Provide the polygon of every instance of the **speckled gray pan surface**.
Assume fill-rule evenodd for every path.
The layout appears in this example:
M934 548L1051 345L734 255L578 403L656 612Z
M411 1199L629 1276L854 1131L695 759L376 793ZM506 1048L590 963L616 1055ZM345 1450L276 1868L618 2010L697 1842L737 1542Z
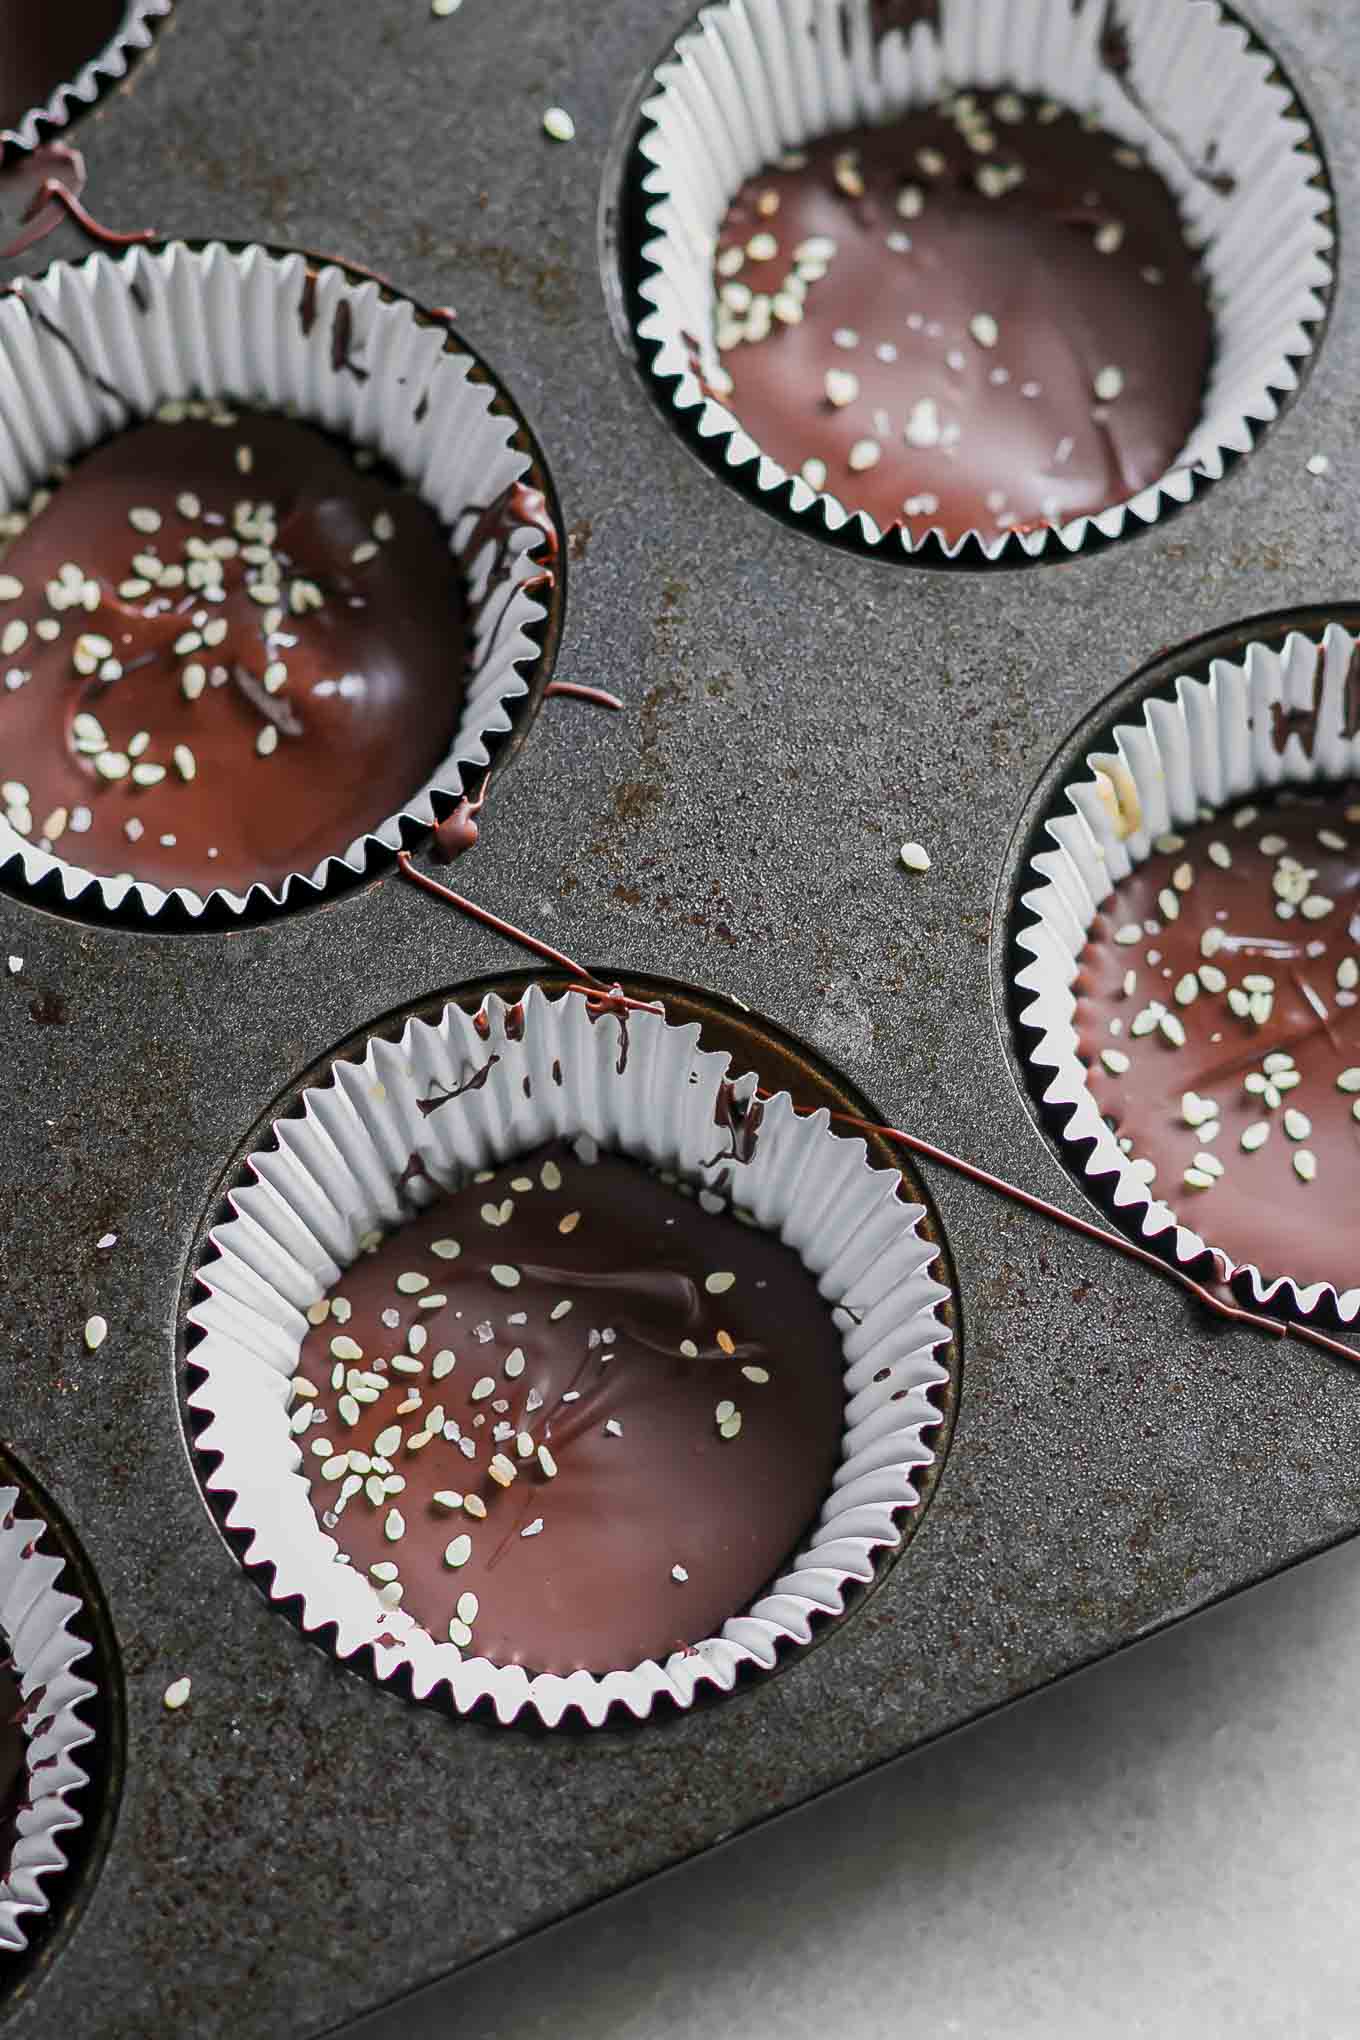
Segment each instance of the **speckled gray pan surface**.
M109 1597L128 1687L127 1771L111 1846L83 1913L8 2007L7 2034L303 2040L927 1739L1360 1527L1360 1376L1320 1354L1208 1326L1172 1288L938 1170L929 1181L960 1275L964 1390L952 1451L918 1535L877 1593L827 1642L774 1678L678 1720L577 1737L506 1732L404 1704L307 1645L240 1569L200 1498L178 1414L175 1329L186 1259L226 1163L274 1097L331 1046L390 1010L518 959L391 875L328 906L232 934L137 934L74 923L0 896L3 1035L3 1436L65 1508ZM1261 0L1252 12L1304 91L1342 196L1341 280L1330 332L1300 399L1228 480L1162 527L1096 556L1012 574L930 573L860 561L779 525L705 470L675 437L610 336L597 258L596 203L613 130L640 74L686 9L649 0L472 0L440 22L425 0L181 1L127 86L79 124L94 208L123 225L305 245L372 264L420 301L449 304L524 407L551 461L573 539L561 675L618 689L625 716L552 701L505 779L463 884L596 964L658 972L736 994L816 1045L887 1115L1086 1211L1023 1100L1007 1050L998 890L1031 790L1076 722L1162 648L1281 606L1353 603L1360 593L1360 316L1348 273L1345 195L1360 189L1360 22L1312 0ZM555 148L539 130L551 102L574 113L578 140ZM896 861L904 837L927 845L934 868L914 879ZM170 1716L160 1696L177 1674L193 1675L191 1704ZM98 1309L111 1331L91 1356L80 1327ZM83 252L67 230L27 259Z

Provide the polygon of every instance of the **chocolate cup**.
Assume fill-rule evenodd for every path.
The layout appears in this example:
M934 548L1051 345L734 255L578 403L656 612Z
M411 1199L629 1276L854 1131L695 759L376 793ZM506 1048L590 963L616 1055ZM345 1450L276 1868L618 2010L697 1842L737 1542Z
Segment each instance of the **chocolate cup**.
M1187 668L1167 686L1164 661L1156 684L1122 700L1118 720L1099 710L1081 733L1086 774L1065 775L1045 808L1024 861L1013 941L1012 1004L1024 1073L1064 1163L1091 1197L1129 1233L1202 1279L1222 1279L1226 1264L1241 1300L1286 1317L1311 1317L1348 1327L1360 1319L1360 1287L1298 1280L1290 1271L1234 1261L1214 1241L1212 1196L1196 1204L1192 1189L1155 1197L1097 1108L1078 1049L1072 983L1088 929L1102 905L1117 903L1119 879L1148 860L1159 836L1280 790L1336 787L1360 774L1360 735L1349 733L1346 679L1357 644L1355 616L1345 624L1310 615L1291 630L1289 617L1229 632L1186 653ZM1277 743L1275 704L1313 725L1307 746L1296 733Z
M0 333L14 366L0 381L0 498L20 508L57 466L171 400L222 397L258 408L290 409L334 433L370 444L411 482L439 516L456 551L478 527L477 509L514 483L541 497L548 532L510 519L505 576L478 623L453 750L424 787L414 787L404 807L306 872L291 873L277 889L257 883L246 892L165 890L146 880L102 878L0 826L0 882L57 911L132 927L221 928L315 903L391 867L393 853L416 842L457 803L466 781L505 744L518 744L546 691L560 638L565 599L565 538L560 506L538 442L502 382L442 319L367 275L330 260L252 244L170 242L112 259L95 255L76 268L59 263L0 307ZM381 367L361 378L347 371L354 356L374 341L381 343ZM489 544L469 564L469 591L481 594L493 562ZM343 315L345 345L334 344Z
M103 1710L99 1692L83 1671L91 1662L91 1645L79 1631L88 1625L84 1599L67 1590L80 1582L65 1532L47 1520L42 1503L26 1479L0 1455L0 1632L7 1640L27 1714L26 1768L7 1858L0 1867L0 1966L27 1950L33 1928L45 1915L77 1841L89 1779L83 1749L97 1733L89 1716Z
M1107 0L1074 9L1028 0L1022 22L1010 0L932 0L932 6L887 11L888 31L877 37L871 0L847 0L844 31L805 44L795 25L805 14L782 0L718 0L685 29L650 73L615 142L620 192L607 191L601 230L619 265L610 298L617 329L667 419L703 463L781 521L858 555L935 567L1020 566L1100 549L1187 505L1231 470L1296 393L1324 331L1332 293L1332 201L1320 143L1291 83L1267 48L1222 4L1187 39L1144 9L1119 41L1111 41ZM1217 347L1203 419L1178 459L1157 482L1098 514L999 536L885 529L771 460L708 387L706 371L720 361L713 346L712 245L728 201L746 176L806 140L897 117L956 90L1007 88L1074 106L1143 151L1179 200L1193 245L1202 246L1217 313ZM1275 253L1251 281L1251 256L1265 242ZM1214 183L1234 179L1232 196L1215 194Z
M431 1020L409 1019L396 1040L361 1037L311 1073L286 1116L258 1130L243 1171L254 1185L228 1191L228 1221L207 1227L190 1269L187 1417L208 1490L231 1541L270 1595L339 1656L420 1701L553 1727L572 1714L597 1727L613 1712L641 1719L659 1705L679 1709L775 1667L833 1625L899 1551L944 1453L923 1440L952 1422L955 1359L934 1357L952 1338L947 1268L910 1175L876 1138L870 1168L863 1140L831 1134L824 1119L794 1119L785 1094L766 1105L751 1163L735 1165L734 1197L805 1256L832 1307L851 1281L864 1321L845 1330L847 1407L841 1461L811 1539L748 1612L736 1612L717 1636L659 1663L560 1677L467 1659L397 1613L384 1616L371 1585L330 1561L333 1543L317 1525L288 1426L288 1389L308 1306L337 1277L370 1226L398 1222L404 1211L392 1158L418 1144L437 1183L533 1146L536 1134L583 1132L697 1182L713 1181L714 1109L731 1057L706 1050L708 1006L680 989L677 1025L632 1012L626 1052L616 1017L592 1024L578 997L545 997L536 976L520 1006L489 996L473 1009L434 1002ZM789 1046L759 1063L773 1085L791 1078L801 1098L853 1110L862 1102L824 1083ZM416 1101L435 1086L446 1090L468 1057L497 1062L451 1113L421 1115ZM443 1156L428 1151L436 1127L448 1145ZM407 1193L429 1199L406 1170ZM640 982L642 997L664 988Z
M129 0L115 34L89 54L71 76L57 83L10 127L0 127L0 161L11 160L59 136L79 117L126 77L134 62L150 47L162 21L171 11L174 0Z

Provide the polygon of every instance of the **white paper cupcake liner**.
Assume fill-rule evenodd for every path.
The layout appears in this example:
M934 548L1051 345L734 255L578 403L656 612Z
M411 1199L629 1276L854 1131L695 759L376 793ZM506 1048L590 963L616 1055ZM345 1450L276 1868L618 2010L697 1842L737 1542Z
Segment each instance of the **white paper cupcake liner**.
M150 46L157 22L169 13L174 0L130 0L117 34L70 79L59 84L42 105L29 109L13 129L0 129L0 145L16 145L27 150L36 146L49 134L64 127L82 111L92 105L109 85L124 79L134 58ZM52 5L61 5L63 0L50 0Z
M535 987L525 995L523 1026L506 1033L504 1003L491 996L475 1019L454 1005L434 1024L412 1019L397 1044L373 1040L361 1062L338 1062L331 1080L304 1093L302 1115L278 1122L271 1147L248 1158L257 1183L232 1195L233 1217L214 1229L198 1278L207 1295L188 1315L203 1335L189 1357L204 1378L187 1399L207 1420L196 1447L219 1462L205 1484L230 1499L227 1528L248 1533L245 1564L270 1570L270 1598L298 1605L304 1630L334 1629L336 1654L349 1659L385 1632L400 1644L370 1653L379 1679L406 1671L417 1700L442 1690L459 1713L488 1702L504 1724L525 1712L554 1727L572 1708L594 1726L617 1704L641 1719L661 1698L685 1708L706 1688L729 1691L744 1666L770 1671L784 1647L809 1644L818 1618L843 1614L847 1589L873 1581L876 1554L901 1542L900 1515L919 1504L915 1481L935 1457L923 1435L942 1421L931 1397L950 1377L936 1354L951 1338L939 1309L949 1293L930 1271L937 1250L919 1228L923 1208L903 1201L897 1171L869 1166L863 1141L831 1133L826 1112L803 1119L783 1093L766 1104L751 1162L711 1167L716 1099L731 1058L698 1048L699 1025L674 1026L650 1012L628 1014L629 1051L620 1075L618 1021L592 1022L579 995L548 999ZM841 1464L808 1542L760 1600L690 1652L597 1674L547 1675L462 1656L401 1611L385 1612L366 1578L333 1560L336 1544L317 1523L288 1416L289 1384L307 1328L305 1311L336 1283L370 1229L396 1227L408 1213L395 1184L412 1152L445 1188L553 1137L586 1135L703 1187L733 1177L731 1199L802 1255L829 1306L843 1304L846 1400ZM458 1110L422 1117L418 1102L487 1064L496 1059L489 1079L461 1097Z
M214 398L291 412L381 455L434 509L458 554L478 530L478 513L535 468L527 428L484 364L407 300L300 253L171 242L153 251L138 247L115 259L96 254L77 266L60 263L0 302L0 510L21 510L58 467L168 402ZM460 720L449 756L403 808L310 871L290 874L276 890L258 883L247 892L166 890L144 879L100 877L22 837L0 818L0 875L18 870L31 886L57 874L63 901L74 904L93 891L111 912L133 900L151 917L174 898L196 919L210 899L239 914L250 905L278 906L365 873L374 854L401 848L403 823L427 827L436 819L432 796L457 801L468 769L488 764L488 740L511 730L510 707L530 692L526 671L543 655L529 632L549 615L544 596L530 587L543 573L543 534L533 526L516 524L507 539L506 569L477 619ZM489 535L467 564L467 591L475 611L496 565L496 537ZM335 363L332 338L337 307L349 306L351 354L367 366L362 380ZM299 316L305 287L310 316Z
M764 453L725 404L704 390L721 364L715 341L712 269L717 236L728 205L744 180L788 150L850 126L889 122L954 90L1008 87L1072 107L1138 149L1178 198L1191 246L1200 247L1215 313L1216 344L1202 418L1175 463L1156 483L1100 513L1029 531L912 534L903 526L887 534L891 551L954 560L972 543L989 562L1076 551L1095 537L1114 539L1220 480L1232 456L1248 453L1299 381L1299 363L1314 347L1332 279L1330 209L1313 135L1274 59L1214 0L1119 0L1117 18L1131 49L1130 92L1100 59L1107 0L939 0L939 31L926 21L873 42L869 0L715 0L677 40L642 108L649 225L640 295L652 308L636 327L656 379L669 385L673 408L743 483L825 529L877 545L886 535L872 517L820 492ZM1234 181L1227 196L1193 171L1208 161Z
M1061 1118L1060 1136L1070 1160L1113 1207L1127 1230L1185 1266L1211 1254L1219 1271L1244 1281L1255 1301L1310 1316L1323 1304L1349 1326L1360 1316L1360 1289L1297 1283L1288 1275L1233 1261L1152 1193L1097 1107L1079 1051L1073 986L1092 921L1123 879L1152 854L1158 836L1194 826L1204 814L1280 787L1335 783L1360 773L1360 735L1347 735L1346 678L1358 641L1332 623L1319 643L1291 632L1281 651L1253 642L1240 663L1214 659L1207 679L1179 678L1173 700L1149 699L1138 722L1117 727L1111 752L1087 757L1093 775L1063 789L1071 810L1045 825L1054 847L1035 854L1030 869L1040 882L1022 895L1022 905L1035 919L1016 934L1017 947L1031 959L1016 974L1020 1025L1036 1034L1024 1051L1046 1081L1041 1101ZM1310 756L1296 735L1278 752L1271 725L1271 703L1311 710L1319 655L1323 674L1316 739Z
M68 1627L82 1603L58 1588L63 1559L32 1547L46 1526L20 1511L27 1506L17 1487L0 1485L0 1632L8 1640L24 1697L35 1703L28 1721L28 1772L25 1801L16 1818L16 1834L7 1869L0 1871L0 1951L18 1952L27 1945L26 1920L48 1909L43 1883L67 1866L63 1836L80 1824L80 1814L67 1797L88 1780L74 1753L93 1738L94 1731L77 1710L97 1689L74 1669L90 1647Z

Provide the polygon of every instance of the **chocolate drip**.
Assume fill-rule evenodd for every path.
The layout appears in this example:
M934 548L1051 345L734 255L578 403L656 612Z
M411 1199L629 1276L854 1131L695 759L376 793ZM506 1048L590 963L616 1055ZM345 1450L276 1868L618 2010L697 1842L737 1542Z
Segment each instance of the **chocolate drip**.
M1231 197L1236 189L1236 179L1229 173L1215 168L1218 151L1217 142L1210 142L1202 160L1194 160L1182 142L1156 115L1134 83L1132 76L1132 47L1128 30L1119 15L1119 0L1106 0L1097 48L1103 66L1116 81L1130 104L1148 123L1175 153L1188 173L1223 197Z
M1308 757L1313 757L1325 683L1325 663L1321 646L1314 648L1314 670L1311 707L1303 708L1288 708L1281 700L1271 704L1272 741L1278 753L1283 753L1291 736L1298 737ZM1351 689L1355 663L1354 654L1347 678L1347 707L1351 706Z
M353 318L349 300L342 296L337 302L332 320L331 339L331 365L335 373L348 372L361 382L369 380L369 371L354 361L352 353L353 339Z
M724 1160L746 1165L754 1159L759 1131L763 1120L764 1106L758 1098L750 1097L744 1099L738 1095L737 1086L732 1080L724 1078L720 1081L715 1101L714 1124L728 1135L729 1146L704 1165L711 1168Z
M442 1088L417 1101L417 1108L426 1119L445 1105L471 1092L483 1089L490 1076L491 1071L501 1059L493 1053L484 1064L475 1069L471 1075L452 1089Z

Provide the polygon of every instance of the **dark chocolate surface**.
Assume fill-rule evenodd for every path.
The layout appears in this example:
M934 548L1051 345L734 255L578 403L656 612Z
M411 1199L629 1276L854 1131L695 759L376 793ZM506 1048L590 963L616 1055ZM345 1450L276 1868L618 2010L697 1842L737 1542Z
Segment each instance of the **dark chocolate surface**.
M719 233L715 272L721 365L732 385L728 406L766 454L880 523L957 538L1068 520L1124 501L1172 467L1199 416L1213 331L1204 290L1170 190L1133 150L1052 104L969 92L896 124L824 138L746 181Z
M960 1270L964 1394L953 1449L914 1542L868 1601L779 1675L669 1723L537 1737L403 1703L306 1642L249 1580L201 1499L174 1404L177 1314L200 1223L216 1215L226 1157L301 1070L383 1013L519 958L395 877L318 909L225 936L126 934L0 896L0 1009L5 1031L5 1431L67 1504L110 1599L128 1695L128 1762L110 1848L83 1920L3 2026L6 2040L127 2040L128 2031L239 2040L310 2039L978 1715L1354 1530L1360 1521L1360 1383L1342 1364L1202 1319L1169 1285L970 1186L928 1171ZM714 481L660 418L630 362L609 359L596 231L611 135L632 84L694 9L647 0L508 1L434 21L427 9L315 0L270 12L225 0L172 13L152 58L80 130L100 211L118 224L333 248L383 270L427 304L451 301L542 432L572 531L562 675L615 688L622 716L557 701L539 718L456 882L602 969L654 969L741 997L819 1047L885 1116L1090 1213L1008 1074L1005 934L1011 837L1064 734L1156 651L1215 628L1236 657L1239 619L1287 604L1350 601L1360 552L1360 292L1344 291L1304 394L1224 483L1136 541L1022 575L897 573L790 532ZM1360 191L1360 21L1295 0L1246 0L1321 122L1338 188ZM574 113L577 142L555 149L538 125L550 98ZM896 862L904 837L927 844L934 867L919 883ZM23 265L89 252L66 226ZM97 1308L111 1333L91 1356L79 1329ZM189 1706L166 1715L165 1685L192 1674Z
M351 454L312 428L283 418L215 407L212 419L152 423L117 435L80 462L0 559L0 744L8 817L24 834L86 869L204 891L278 885L289 872L306 872L403 807L449 751L460 707L466 651L462 581L436 517L416 496L355 465Z
M27 112L46 103L56 87L73 79L116 35L127 11L126 0L9 0L0 11L0 128L16 128Z
M1183 836L1175 836L1119 885L1094 922L1079 965L1075 1022L1093 1096L1138 1161L1152 1168L1151 1192L1233 1263L1345 1290L1360 1283L1360 1237L1355 1222L1360 1175L1360 809L1353 789L1336 797L1244 803Z
M298 1372L317 1389L312 1428L301 1438L314 1507L352 1563L402 1592L401 1609L467 1654L550 1672L626 1670L715 1634L758 1595L814 1519L839 1458L843 1402L841 1342L809 1271L777 1238L681 1195L636 1162L553 1143L440 1200L345 1272L326 1320L307 1335Z

